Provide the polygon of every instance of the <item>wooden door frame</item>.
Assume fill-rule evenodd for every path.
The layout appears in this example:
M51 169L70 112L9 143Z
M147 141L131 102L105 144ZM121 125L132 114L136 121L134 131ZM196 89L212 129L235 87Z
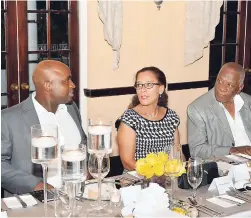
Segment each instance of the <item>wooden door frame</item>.
M20 102L21 102L27 98L29 97L29 89L23 89L22 86L23 83L29 84L29 80L28 59L28 33L27 12L27 1L18 1L17 4L17 10L18 12L17 17L18 21L22 21L23 22L18 22L18 40L22 43L18 43L19 52L18 57L19 55L18 75L19 73Z
M16 0L14 1L7 1L6 20L6 54L7 60L6 64L7 82L7 101L8 107L12 106L26 99L29 95L29 90L22 89L21 84L25 83L29 84L29 75L28 52L28 37L27 6L27 0L20 1ZM80 91L79 82L79 28L78 1L73 0L69 0L70 12L71 12L69 21L68 25L69 45L70 50L69 53L70 63L70 67L72 74L72 79L76 85L76 89L74 99L77 105L79 105L79 89ZM14 83L18 85L18 90L11 90L11 84Z
M240 64L245 68L247 68L250 62L250 55L251 39L251 3L250 3L247 1L241 1L241 8L244 9L240 15L240 32L239 51L239 64ZM250 13L246 13L248 10ZM244 56L245 53L245 58Z
M6 26L5 24L6 32L6 58L6 67L7 89L7 106L9 107L19 103L19 88L18 86L18 90L12 90L11 88L11 84L19 84L18 71L17 44L17 15L16 17L17 9L17 2L15 1L7 1L6 10L7 8L6 17ZM11 38L8 36L12 36Z
M251 61L251 34L251 2L247 1L241 1L241 11L242 11L240 15L240 32L239 51L239 58L238 62L242 65L244 69L247 69L251 67L250 65ZM249 83L248 85L249 78L251 75L251 73L246 71L246 77L244 83L244 91L248 93L251 93L251 86Z

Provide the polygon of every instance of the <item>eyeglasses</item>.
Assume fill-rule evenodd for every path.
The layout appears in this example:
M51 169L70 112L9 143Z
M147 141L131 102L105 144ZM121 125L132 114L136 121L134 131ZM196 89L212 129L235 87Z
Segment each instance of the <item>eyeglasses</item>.
M160 85L160 83L153 83L147 82L149 83L140 84L142 83L137 83L133 86L138 90L143 88L143 87L147 89L149 89L153 88L154 85Z

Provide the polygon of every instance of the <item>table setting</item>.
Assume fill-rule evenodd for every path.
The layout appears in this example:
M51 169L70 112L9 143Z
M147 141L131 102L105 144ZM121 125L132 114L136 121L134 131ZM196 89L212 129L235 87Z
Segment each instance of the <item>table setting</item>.
M112 150L111 138L112 128L111 123L100 119L90 120L88 128L88 143L77 145L73 147L58 146L57 126L39 125L33 126L31 131L32 145L31 159L34 163L43 165L43 177L45 184L47 180L47 164L54 160L60 159L60 185L49 190L45 185L42 200L32 193L16 195L1 200L1 217L132 217L233 217L238 216L251 217L251 195L250 164L251 158L243 155L228 155L224 157L208 161L203 161L199 158L190 158L188 162L183 162L181 152L174 146L156 154L151 152L144 158L137 160L135 171L125 172L121 175L105 178L110 170L109 156ZM92 180L87 180L88 174L92 176Z

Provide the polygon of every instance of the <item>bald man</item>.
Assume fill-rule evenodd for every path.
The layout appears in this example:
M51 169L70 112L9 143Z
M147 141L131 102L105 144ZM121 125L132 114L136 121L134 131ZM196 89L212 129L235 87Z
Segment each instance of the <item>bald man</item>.
M71 71L66 65L60 62L52 60L47 60L39 63L33 73L33 81L36 89L29 98L19 104L2 111L1 118L1 186L10 193L14 193L18 194L27 193L36 190L43 189L41 165L31 163L31 145L30 130L32 125L39 124L53 124L58 126L59 130L59 145L65 145L70 146L86 142L86 136L81 126L81 119L79 111L76 105L72 100L74 93L75 85L71 79ZM57 175L53 168L53 163L51 170L49 165L49 176L48 183L54 186L58 181Z
M209 159L235 153L240 153L248 155L251 155L251 96L241 92L244 86L245 71L239 64L231 62L224 64L220 70L216 80L215 87L205 94L198 98L188 106L187 112L188 116L188 139L191 156L196 157L200 157L204 159Z

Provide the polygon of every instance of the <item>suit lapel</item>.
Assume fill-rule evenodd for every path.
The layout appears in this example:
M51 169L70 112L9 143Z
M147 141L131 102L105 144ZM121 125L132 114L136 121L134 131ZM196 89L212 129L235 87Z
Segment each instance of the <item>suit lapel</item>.
M33 125L40 124L36 111L33 104L32 99L30 96L28 99L23 102L23 108L22 115L26 124L28 129L30 130L30 127Z
M219 102L215 99L214 90L212 92L212 105L211 110L213 114L217 117L217 120L222 127L226 134L233 142L234 144L234 140L228 121L226 115L223 108L220 106Z
M71 116L76 124L81 136L81 143L85 143L86 141L85 133L83 131L80 121L74 108L73 107L75 106L71 105L67 105L67 108L68 112Z
M22 115L27 128L27 134L29 134L29 146L31 146L30 136L30 132L31 126L38 124L40 124L35 108L31 97L30 97L23 102L23 106ZM33 162L31 166L32 168L31 170L33 175L38 177L42 177L42 168L40 164L33 164ZM31 154L31 149L27 149L28 154L27 154L30 158Z
M246 131L247 137L248 135L250 142L251 140L251 126L250 119L251 113L250 115L250 110L244 102L244 104L242 108L241 107L240 113L243 123L244 127Z

